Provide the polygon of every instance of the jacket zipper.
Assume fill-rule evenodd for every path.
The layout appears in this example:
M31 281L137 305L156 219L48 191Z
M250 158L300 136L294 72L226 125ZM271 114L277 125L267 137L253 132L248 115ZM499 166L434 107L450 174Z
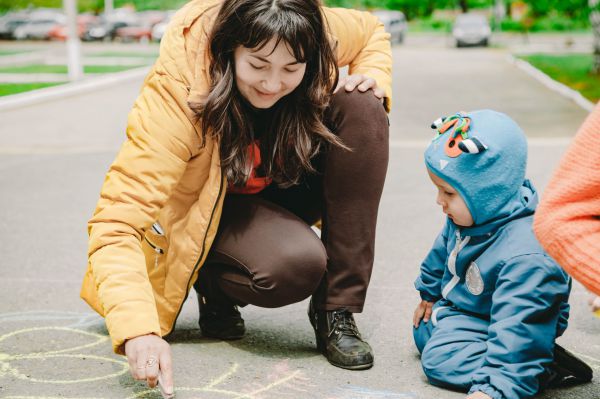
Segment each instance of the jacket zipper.
M158 268L159 255L164 254L164 250L150 242L147 238L145 238L146 242L154 249L155 253L155 261L154 265L155 269Z
M199 265L202 258L204 254L206 247L205 243L206 241L206 236L210 228L218 202L223 192L223 180L224 178L222 174L221 177L218 196L216 201L211 212L211 215L207 226L205 235L202 242L202 249L199 257L193 269L187 284L186 287L186 292L184 298L168 331L165 335L167 335L171 333L176 321L189 294L189 291L191 279Z
M470 240L471 236L465 236L465 238L461 240L460 230L457 229L455 234L456 238L455 248L451 252L449 257L447 261L447 267L450 272L452 276L451 280L443 287L442 292L442 297L446 299L451 290L457 285L461 278L457 275L456 268L456 262L460 251L467 245Z

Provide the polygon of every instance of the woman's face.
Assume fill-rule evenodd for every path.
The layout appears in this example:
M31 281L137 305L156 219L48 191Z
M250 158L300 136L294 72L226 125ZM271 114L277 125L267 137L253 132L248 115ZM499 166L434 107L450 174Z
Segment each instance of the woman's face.
M235 50L234 55L236 84L239 91L250 104L256 108L265 109L272 107L277 101L294 90L302 81L306 68L306 64L298 62L290 51L286 43L282 39L275 48L276 38L273 38L259 50L238 46Z

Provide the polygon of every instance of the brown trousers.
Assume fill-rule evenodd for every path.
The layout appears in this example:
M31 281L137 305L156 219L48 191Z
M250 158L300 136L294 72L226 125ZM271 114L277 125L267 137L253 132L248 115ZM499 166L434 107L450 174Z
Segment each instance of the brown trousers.
M352 151L330 147L314 160L319 173L307 176L302 184L281 190L274 183L256 195L227 194L217 235L206 262L199 274L198 285L216 283L225 295L240 305L249 304L264 307L278 307L300 301L312 294L316 307L321 310L347 309L354 313L362 311L373 266L376 219L388 164L388 145L389 123L381 102L369 91L365 93L340 91L334 96L325 116L325 123ZM309 227L320 219L322 223L321 240Z

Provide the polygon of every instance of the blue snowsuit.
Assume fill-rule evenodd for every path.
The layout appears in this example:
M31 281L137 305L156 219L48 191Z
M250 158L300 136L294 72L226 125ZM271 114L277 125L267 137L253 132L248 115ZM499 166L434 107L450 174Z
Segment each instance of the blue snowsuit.
M532 219L538 201L535 189L524 177L527 152L524 135L516 123L503 114L487 110L470 113L456 123L457 128L440 134L426 150L425 157L429 170L453 186L463 198L474 219L474 226L458 227L449 218L421 266L421 274L414 283L423 300L435 302L431 319L427 324L423 322L413 331L416 344L420 352L423 369L430 382L436 385L483 392L495 399L517 399L531 397L538 392L546 375L546 368L553 359L554 341L566 330L569 308L570 277L542 250L532 231ZM476 152L457 155L448 143L467 117L470 123L465 139L476 137L477 151L472 142L468 147Z

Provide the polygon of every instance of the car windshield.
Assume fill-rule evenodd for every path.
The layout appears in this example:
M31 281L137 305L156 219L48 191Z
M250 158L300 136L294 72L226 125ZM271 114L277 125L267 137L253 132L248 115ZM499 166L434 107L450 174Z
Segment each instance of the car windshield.
M457 18L456 23L457 26L466 27L477 27L486 26L488 21L484 18L475 16L467 16L469 17Z

